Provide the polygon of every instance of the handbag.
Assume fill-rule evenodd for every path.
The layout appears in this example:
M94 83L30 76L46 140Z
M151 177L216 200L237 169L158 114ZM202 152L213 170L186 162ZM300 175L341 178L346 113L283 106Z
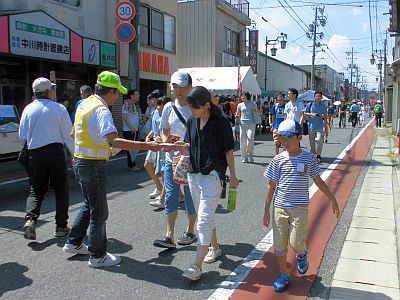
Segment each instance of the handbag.
M306 136L307 134L308 136L309 132L308 120L304 120L303 124L302 125L302 135ZM306 108L306 112L309 113L310 113L311 107L311 103L307 104Z
M27 139L24 144L18 155L18 161L22 166L28 175L29 175L29 151L27 143L27 141L29 138L29 133L28 131L27 138ZM32 126L31 132L33 132L33 130L40 115L42 113L45 106L43 103L43 107L40 113L36 119Z

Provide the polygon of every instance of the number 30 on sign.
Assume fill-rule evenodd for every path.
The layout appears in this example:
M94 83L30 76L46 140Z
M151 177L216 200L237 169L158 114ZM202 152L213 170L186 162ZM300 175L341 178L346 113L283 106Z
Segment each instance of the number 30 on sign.
M123 22L127 22L133 19L135 15L136 11L135 7L131 2L127 1L122 1L116 6L116 10L115 12L118 19Z

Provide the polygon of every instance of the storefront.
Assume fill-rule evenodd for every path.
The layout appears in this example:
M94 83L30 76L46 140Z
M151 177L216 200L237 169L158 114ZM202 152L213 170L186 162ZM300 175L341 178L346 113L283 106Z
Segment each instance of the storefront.
M103 70L116 68L116 44L88 38L79 35L66 26L43 11L31 11L0 16L0 104L9 104L16 105L20 113L32 99L31 83L36 78L42 76L46 77L57 84L56 95L58 100L69 100L69 109L72 109L75 103L79 98L79 89L81 85L87 85L94 86L96 79L97 73Z

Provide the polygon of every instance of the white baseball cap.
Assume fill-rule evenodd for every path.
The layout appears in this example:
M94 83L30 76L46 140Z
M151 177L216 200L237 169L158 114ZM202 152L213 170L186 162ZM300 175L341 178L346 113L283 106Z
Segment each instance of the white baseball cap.
M283 121L282 121L279 126L278 129L277 136L285 136L289 138L290 138L297 134L302 134L302 128L300 124L298 122L291 119L287 119Z
M185 87L190 83L191 85L191 78L189 74L185 72L181 71L177 71L171 75L171 81L170 85L172 86L172 84L176 84L181 87Z
M47 90L51 90L57 84L53 84L49 79L42 77L35 79L33 83L32 84L32 89L34 93L39 92L43 92Z

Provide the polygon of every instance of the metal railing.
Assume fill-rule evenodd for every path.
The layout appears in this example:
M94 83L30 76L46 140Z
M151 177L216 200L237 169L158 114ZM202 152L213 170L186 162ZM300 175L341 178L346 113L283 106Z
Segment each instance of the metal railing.
M233 8L249 17L249 2L246 0L222 0L232 6Z

